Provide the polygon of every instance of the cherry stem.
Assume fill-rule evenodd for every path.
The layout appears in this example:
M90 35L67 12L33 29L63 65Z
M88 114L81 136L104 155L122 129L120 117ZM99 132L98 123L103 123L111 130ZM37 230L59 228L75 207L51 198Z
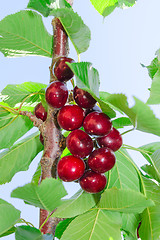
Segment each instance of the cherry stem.
M50 218L51 214L49 214L45 220L39 228L39 230L41 230L48 220Z
M21 218L18 220L17 221L18 224L20 220L21 221L23 222L28 226L32 226L33 227L35 226L31 223L22 218Z
M134 147L129 145L123 144L122 148L129 149L130 150L134 150L140 152L141 152L148 155L148 154L152 154L153 153L146 150Z
M133 129L130 129L120 134L122 135L126 134L134 130L135 130L135 128L131 128Z

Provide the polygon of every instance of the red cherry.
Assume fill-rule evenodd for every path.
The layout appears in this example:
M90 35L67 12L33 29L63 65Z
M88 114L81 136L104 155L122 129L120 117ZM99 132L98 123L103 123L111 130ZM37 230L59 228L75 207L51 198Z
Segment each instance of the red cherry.
M96 101L88 92L81 89L80 89L76 86L73 91L73 96L76 103L81 107L86 109L93 108L94 104L95 106Z
M62 82L64 81L68 81L70 79L74 76L74 74L67 64L66 63L66 62L73 63L74 61L73 59L65 57L61 57L56 63L54 69L54 73L58 80Z
M114 152L108 148L99 148L95 150L91 153L91 154L88 159L88 164L89 168L90 168L95 172L100 173L104 173L108 171L113 168L114 165L116 160Z
M96 193L100 192L105 188L107 181L106 177L105 176L105 175L94 172L90 170L86 171L84 175L83 175L79 181L79 183L82 189L87 192L92 193Z
M39 137L42 144L44 145L44 140L42 135L41 132Z
M77 157L83 158L90 154L92 152L93 148L93 142L91 138L88 134L81 130L73 130L68 136L66 140L66 145L71 153L72 154Z
M35 116L43 121L45 121L47 117L47 112L46 112L44 107L43 107L42 103L40 103L36 105L34 109L34 112Z
M88 134L102 136L106 135L110 132L112 125L110 118L105 114L103 113L95 112L91 112L85 117L83 125L84 129Z
M56 81L52 83L47 87L45 96L46 98L47 103L51 106L55 108L60 108L64 106L67 100L68 96L68 90L66 86L67 85L63 83L58 81Z
M113 151L117 151L122 145L122 137L118 130L114 128L112 128L109 134L105 136L97 138L97 141L100 147L107 147L113 150Z
M60 159L57 166L57 170L59 178L66 182L69 182L74 181L80 178L84 174L85 168L85 164L83 160L79 158L75 157L71 155L70 156L66 156Z
M66 130L74 130L80 128L82 126L84 117L84 112L82 108L76 105L67 105L63 107L62 107L59 112L57 118L59 124L61 128L65 129Z

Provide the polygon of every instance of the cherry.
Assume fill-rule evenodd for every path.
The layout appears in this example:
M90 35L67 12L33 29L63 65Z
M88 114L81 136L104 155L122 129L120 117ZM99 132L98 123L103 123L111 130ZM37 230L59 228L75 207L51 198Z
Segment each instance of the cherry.
M83 158L90 154L92 152L93 148L93 142L91 138L88 134L81 130L73 130L68 136L66 140L66 145L71 153L72 154L77 157Z
M59 122L60 127L66 130L74 130L80 128L82 126L84 117L84 112L82 108L76 105L67 105L63 107L62 107L59 112L57 116L58 124Z
M47 87L45 96L46 98L47 103L51 106L55 108L60 108L64 106L67 100L68 96L68 90L65 84L61 82L57 81L53 82Z
M83 125L84 129L88 134L102 136L106 135L110 132L112 125L110 118L105 114L103 113L95 112L91 112L85 117Z
M57 168L58 175L60 179L66 182L69 182L74 181L80 178L84 174L85 168L85 164L83 160L79 158L75 157L71 155L67 156L66 156L60 159L58 163Z
M88 164L89 168L90 168L95 172L100 173L104 173L108 171L113 168L116 159L113 151L108 148L99 148L95 150L91 153L91 154L88 159Z
M109 134L105 136L97 138L97 141L100 147L107 147L113 150L113 151L117 151L122 145L122 137L118 130L114 128L112 128Z
M35 116L43 121L45 121L47 117L47 112L46 112L44 107L43 107L42 103L40 103L36 105L34 109L34 112Z
M92 171L93 170L90 170L86 171L84 175L80 178L79 183L81 187L81 188L87 192L92 193L97 193L101 191L105 188L107 181L107 180L104 174L100 174Z
M41 132L39 138L42 144L44 145L44 140L42 135Z
M81 89L76 86L73 91L73 96L76 103L81 107L86 109L93 108L94 104L95 106L96 101L88 92Z
M56 63L54 69L54 73L58 80L62 82L64 81L68 81L70 79L74 76L74 74L67 64L66 63L66 62L73 63L74 61L73 59L65 57L61 57Z

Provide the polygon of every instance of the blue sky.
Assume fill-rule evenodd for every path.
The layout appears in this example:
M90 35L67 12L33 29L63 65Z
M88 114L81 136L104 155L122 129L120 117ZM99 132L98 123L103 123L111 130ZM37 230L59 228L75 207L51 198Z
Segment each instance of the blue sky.
M127 95L131 107L134 103L132 96L135 96L146 103L149 96L148 88L150 87L151 81L148 75L147 70L141 67L140 62L148 66L154 57L157 49L160 48L160 33L159 29L160 13L160 1L156 0L152 1L148 0L138 0L135 6L125 10L117 9L109 16L104 20L93 7L89 0L75 0L73 7L79 14L91 30L92 37L90 47L87 52L81 55L81 60L84 61L92 62L94 67L99 71L101 84L99 89L112 93L123 93ZM1 80L0 91L8 84L15 83L20 83L28 81L34 81L48 84L49 78L49 72L48 68L50 64L50 59L38 57L10 58L5 58L0 52L0 62ZM22 211L22 217L31 222L38 227L38 209L33 207L25 206L21 200L13 199L10 198L10 192L17 186L21 186L29 182L36 168L39 158L37 158L31 165L30 169L26 172L19 173L14 177L12 182L6 185L0 186L0 197L10 202L16 207ZM159 141L159 137L136 131L124 136L124 142L135 147L154 141ZM13 13L26 8L28 0L7 0L1 2L0 20L9 14ZM140 165L145 162L138 153L130 153L138 165ZM49 32L53 32L50 23L52 18L44 19L45 25ZM70 194L78 188L73 184L66 184ZM77 61L76 53L71 44L70 49L70 56ZM154 106L153 109L156 115L160 118L160 111L159 106ZM1 239L10 240L14 239L13 235Z

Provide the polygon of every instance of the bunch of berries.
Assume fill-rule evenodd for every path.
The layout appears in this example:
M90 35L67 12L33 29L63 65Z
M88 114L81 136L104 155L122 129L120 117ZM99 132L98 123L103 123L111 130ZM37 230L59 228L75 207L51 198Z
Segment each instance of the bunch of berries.
M76 105L65 105L68 97L68 90L65 82L69 80L73 77L73 73L66 63L67 62L73 62L71 58L61 57L55 65L54 73L58 80L51 83L46 90L46 101L51 107L59 109L57 120L60 127L65 130L71 131L66 140L66 145L72 155L66 156L60 159L57 165L57 170L59 178L66 182L76 181L78 180L82 189L90 193L97 193L101 191L105 188L107 181L106 177L104 173L112 169L116 160L114 152L118 150L122 145L122 138L118 130L113 127L110 118L99 109L96 105L96 100L87 92L81 89L76 86L73 91L73 97ZM43 113L41 119L46 120L46 113ZM40 103L37 108L38 109L43 107ZM35 110L36 115L37 110Z

